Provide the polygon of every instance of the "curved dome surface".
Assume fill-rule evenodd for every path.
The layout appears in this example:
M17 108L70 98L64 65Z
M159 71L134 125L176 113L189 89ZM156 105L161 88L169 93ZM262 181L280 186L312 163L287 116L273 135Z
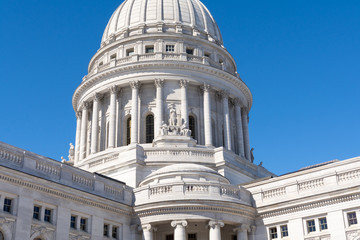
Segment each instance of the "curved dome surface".
M165 173L167 174L177 172L194 172L199 173L203 172L204 173L208 173L217 175L221 176L222 175L212 169L201 165L195 164L190 164L192 163L186 164L187 163L182 163L180 164L174 164L161 168L154 172L150 174L147 178L154 177L152 176L160 175Z
M222 39L220 31L212 16L204 4L197 0L125 0L115 11L109 21L103 35L102 42L106 41L113 36L117 34L125 31L134 27L161 24L165 26L176 26L187 27L198 31L198 32L207 34L211 38L222 44ZM184 31L175 31L179 33Z

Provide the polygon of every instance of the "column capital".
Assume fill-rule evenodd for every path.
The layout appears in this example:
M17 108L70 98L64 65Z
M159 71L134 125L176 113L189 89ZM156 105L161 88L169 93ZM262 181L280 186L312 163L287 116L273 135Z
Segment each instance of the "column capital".
M182 88L187 88L189 81L189 80L184 79L180 79L179 82L179 86Z
M150 224L142 224L144 225L140 225L138 228L139 231L157 231L157 228L154 227Z
M131 88L134 89L139 89L141 87L141 83L137 80L134 80L129 82Z
M82 112L80 111L78 111L74 114L76 114L76 118L79 119L82 117Z
M181 226L186 227L188 224L189 223L185 220L175 220L171 222L171 226L173 227L177 227L179 225L183 225Z
M154 80L154 83L157 88L162 88L164 84L164 79L163 79L158 78Z
M210 92L211 88L211 85L209 84L204 83L204 84L200 86L201 90L205 92Z
M215 228L216 226L223 227L224 227L224 223L221 221L214 220L210 220L208 224L211 228Z
M87 102L83 102L81 108L83 110L87 110L85 109L89 108L90 104Z
M119 91L119 87L115 85L108 88L108 90L109 90L111 94L115 94Z
M229 91L225 89L223 91L222 89L219 93L220 96L224 99L225 98L229 98Z
M103 95L99 93L95 93L93 96L94 101L100 101L102 99Z
M234 98L233 101L235 106L241 107L241 100L238 98Z
M250 231L253 233L255 233L256 229L256 227L257 226L254 225L250 226Z
M241 232L250 232L251 230L250 225L246 224L242 224L240 225L236 228L233 229L234 232L240 231Z

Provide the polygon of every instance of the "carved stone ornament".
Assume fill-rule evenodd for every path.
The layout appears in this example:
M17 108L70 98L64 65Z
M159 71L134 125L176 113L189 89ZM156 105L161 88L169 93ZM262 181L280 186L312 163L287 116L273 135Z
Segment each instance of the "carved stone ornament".
M73 231L75 232L71 232L69 236L69 240L86 240L90 239L90 234L89 236L81 233L79 232L80 233Z
M224 99L224 98L228 98L229 96L229 91L227 90L223 90L219 92L220 96Z
M188 85L189 81L185 79L180 79L179 82L179 86L182 88L186 88Z
M205 84L201 85L201 90L203 90L205 92L210 92L211 88L211 85L209 84L203 83Z
M360 230L354 230L356 231L352 231L346 232L346 236L347 240L359 240L360 238Z
M100 101L103 97L103 95L99 93L95 93L93 97L94 99L94 101Z
M129 84L132 89L139 89L141 87L141 83L137 80L132 80L134 81L130 81Z
M155 79L154 83L157 88L162 88L164 84L164 80L162 79Z
M172 227L177 227L179 225L183 226L181 227L186 227L188 224L189 223L185 220L179 220L175 221L172 221L171 224Z
M81 119L82 115L82 112L81 111L77 111L76 113L76 117L77 119Z
M221 228L219 227L224 227L224 223L222 221L210 220L208 224L210 227L210 228L214 228L218 227Z
M37 237L42 236L46 237L46 239L54 239L55 228L50 228L42 225L34 224L31 227L31 238L33 238Z
M81 108L83 110L89 108L90 104L89 103L84 101Z
M114 86L109 87L109 90L111 94L116 94L119 90L118 86L114 85Z
M152 231L157 231L157 228L154 227L150 224L144 224L138 227L139 232L140 231L149 231L147 232Z
M236 98L232 101L234 101L234 105L236 106L240 106L241 108L241 100L238 98Z

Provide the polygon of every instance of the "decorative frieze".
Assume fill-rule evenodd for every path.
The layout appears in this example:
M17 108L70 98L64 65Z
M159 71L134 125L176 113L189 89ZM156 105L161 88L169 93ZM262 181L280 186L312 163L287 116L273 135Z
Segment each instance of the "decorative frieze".
M162 186L158 187L154 187L149 189L149 195L157 195L161 194L172 193L172 186Z
M93 184L93 179L90 179L80 175L74 174L72 174L72 182L78 185L87 186L85 187L93 188L94 182Z
M316 188L320 187L324 185L324 179L322 178L318 179L313 180L300 183L298 183L298 187L299 191L302 191Z
M356 240L360 239L360 230L355 230L351 231L347 231L346 234L346 239L349 240Z
M360 171L359 169L357 170L351 171L343 173L337 175L338 181L338 182L351 181L349 180L359 179L360 177Z
M41 161L36 161L36 169L46 174L52 175L56 177L60 177L61 170L60 167L52 166Z
M284 187L280 187L282 188L278 188L269 190L262 192L262 197L263 199L272 198L284 195L286 194L286 188Z
M37 224L32 224L31 227L31 234L30 239L34 239L41 236L46 237L46 239L54 239L55 233L55 228L48 226L41 225Z
M17 154L13 152L8 151L4 149L0 149L0 159L6 160L14 164L18 165L22 165L23 161L23 155Z

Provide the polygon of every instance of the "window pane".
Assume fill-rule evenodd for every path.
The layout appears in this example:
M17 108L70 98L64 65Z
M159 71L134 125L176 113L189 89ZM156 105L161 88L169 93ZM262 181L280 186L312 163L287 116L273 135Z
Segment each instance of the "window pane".
M86 225L87 219L83 218L81 218L80 221L80 228L82 231L86 231Z
M147 46L145 50L145 53L154 53L154 46Z
M275 228L270 228L269 231L270 235L270 239L277 239L277 228L273 227Z
M51 222L51 214L52 210L50 209L45 209L44 220L46 222Z
M307 225L308 233L313 232L317 231L316 230L315 225L315 221L313 220L309 220L308 222L307 220Z
M3 211L6 212L10 213L11 211L12 200L7 198L5 198L4 201Z
M174 45L166 45L166 52L174 52Z
M357 220L356 213L354 212L349 212L351 213L347 213L348 221L349 226L357 224Z
M33 217L35 219L39 220L40 216L40 207L36 206L34 206Z
M282 225L284 226L280 226L281 232L281 236L283 237L287 237L288 235L288 229L287 225Z
M108 224L104 224L104 231L103 229L104 234L102 235L107 236L108 236L109 232L108 233L109 229L109 225Z
M320 218L319 220L320 230L324 230L328 229L327 222L326 218Z
M76 229L76 216L71 215L73 216L71 216L70 226L71 228Z
M117 239L118 235L118 227L114 226L113 225L112 232L112 237L116 239Z
M154 138L154 119L153 115L148 115L146 118L146 143L152 143L152 142Z
M197 238L196 234L188 234L188 240L197 240Z
M189 130L191 130L191 137L195 139L196 139L195 137L196 125L195 118L193 116L189 116Z
M127 136L126 141L128 146L131 142L131 117L129 117L127 121Z
M193 49L189 48L187 48L186 51L187 54L192 55L193 55L194 51Z

